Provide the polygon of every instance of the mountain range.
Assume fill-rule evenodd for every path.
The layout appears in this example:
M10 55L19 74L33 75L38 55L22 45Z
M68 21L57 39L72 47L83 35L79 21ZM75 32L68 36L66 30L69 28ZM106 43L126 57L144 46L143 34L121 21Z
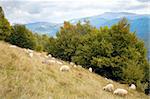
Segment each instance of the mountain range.
M130 28L131 32L136 32L137 36L141 39L144 40L146 46L149 50L150 53L150 40L149 42L150 34L150 24L149 26L150 20L150 15L146 14L139 14L124 12L117 12L119 13L113 12L106 12L100 15L96 15L96 16L82 18L69 20L70 23L75 24L79 21L82 23L84 23L86 19L87 20L91 22L89 23L97 28L98 28L102 26L106 26L110 27L114 24L115 24L124 17L128 19L128 21L130 24ZM31 23L25 24L28 29L34 32L42 34L46 34L50 36L55 36L57 31L59 31L60 27L64 24L63 23L55 24L57 23L41 22L33 22L35 23Z

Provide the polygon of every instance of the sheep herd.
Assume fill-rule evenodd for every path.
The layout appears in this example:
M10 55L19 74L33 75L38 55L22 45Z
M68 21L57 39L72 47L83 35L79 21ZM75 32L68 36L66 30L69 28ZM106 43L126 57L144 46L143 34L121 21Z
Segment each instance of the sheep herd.
M103 86L103 90L110 92L113 92L113 94L122 96L126 96L128 93L129 92L125 89L121 88L116 88L114 91L114 85L113 84L110 84L106 85L104 88ZM132 83L129 87L129 89L136 90L136 86L133 84Z
M49 55L45 55L42 62L44 64L49 64L47 65L51 64L55 64L56 63L61 66L59 69L61 72L69 72L70 71L70 67L68 65L64 65L63 62L57 60L53 57L52 56L51 54L47 54ZM120 88L116 88L115 90L113 83L112 85L113 81L111 80L106 78L104 79L110 83L103 87L103 90L108 92L112 92L114 95L125 96L129 93L128 92L126 89ZM28 56L32 58L33 56L33 52L35 51L28 49L24 49L24 50L28 55ZM71 65L71 66L76 68L77 67L83 67L80 65L76 65L75 63L71 62L68 64ZM133 84L132 83L129 87L129 89L136 90L136 86ZM88 68L89 72L92 72L92 68L90 67ZM16 48L16 46L11 45L10 47L12 48Z

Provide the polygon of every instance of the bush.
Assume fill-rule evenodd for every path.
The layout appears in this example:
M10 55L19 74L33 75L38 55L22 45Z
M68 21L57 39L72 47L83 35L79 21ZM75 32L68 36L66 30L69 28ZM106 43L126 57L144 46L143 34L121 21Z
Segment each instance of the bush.
M27 28L23 25L16 24L18 25L14 25L13 28L13 33L10 35L9 40L10 43L18 46L24 48L35 49L36 45L35 37L33 36L32 32L31 32L27 29L25 29Z

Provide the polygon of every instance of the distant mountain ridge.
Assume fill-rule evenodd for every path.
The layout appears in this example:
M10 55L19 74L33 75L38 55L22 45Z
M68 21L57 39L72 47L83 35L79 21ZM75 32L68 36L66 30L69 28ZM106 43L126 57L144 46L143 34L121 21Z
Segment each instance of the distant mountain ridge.
M37 22L33 23L25 24L28 29L36 33L45 34L47 34L51 36L55 36L55 35L59 28L60 27L59 24L46 22Z
M136 32L137 36L141 39L143 39L145 43L147 48L150 49L150 40L149 42L150 34L150 24L149 26L150 20L150 15L146 14L139 14L124 12L107 12L103 13L103 14L90 17L81 18L77 19L73 19L69 21L70 23L75 24L79 21L82 23L84 23L85 20L89 20L91 25L96 27L98 28L102 26L108 26L108 27L112 26L112 25L117 23L121 18L126 17L128 20L131 26L130 30L133 32L137 31ZM34 32L35 32L43 34L47 34L51 36L55 36L57 31L59 31L61 25L62 27L63 23L58 24L54 23L42 22L34 22L36 23L32 23L26 24L27 28Z

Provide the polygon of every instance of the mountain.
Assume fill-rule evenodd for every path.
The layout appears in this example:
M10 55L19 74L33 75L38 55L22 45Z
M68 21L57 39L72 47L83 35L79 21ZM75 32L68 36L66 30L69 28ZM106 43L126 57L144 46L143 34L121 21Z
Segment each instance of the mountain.
M31 23L25 24L28 29L36 33L45 34L47 34L51 36L55 36L55 35L58 30L60 26L59 24L44 22L34 22L36 23Z
M89 20L91 25L92 25L98 28L101 26L109 26L109 27L118 22L121 18L126 17L129 21L129 22L131 25L131 31L136 31L139 37L143 39L144 38L140 36L143 36L143 33L147 33L148 31L148 22L150 22L150 18L149 15L145 14L140 14L142 15L132 13L124 12L116 12L118 13L112 12L106 12L100 15L89 17L82 18L69 20L70 23L75 24L79 21L84 24L85 20ZM25 24L27 28L34 32L40 33L43 34L47 34L51 36L55 36L57 31L59 31L60 26L64 25L63 24L63 23L56 24L56 23L40 22L34 22L36 23L31 23Z
M0 41L0 83L0 99L111 99L122 99L126 98L127 99L147 99L150 97L142 93L135 90L129 90L129 88L127 84L121 84L111 80L104 78L101 76L94 73L89 72L88 70L81 67L74 67L72 66L67 62L57 59L46 58L46 53L41 53L33 51L33 57L29 57L28 53L25 51L28 49L19 48L21 47L16 47L4 42ZM126 97L122 97L115 95L114 96L111 92L107 92L103 90L102 90L104 86L111 82L115 87L116 88L123 88L129 91ZM62 72L59 70L62 65L66 65L70 67L70 71L68 72ZM64 63L61 65L57 63L61 63L59 62Z

